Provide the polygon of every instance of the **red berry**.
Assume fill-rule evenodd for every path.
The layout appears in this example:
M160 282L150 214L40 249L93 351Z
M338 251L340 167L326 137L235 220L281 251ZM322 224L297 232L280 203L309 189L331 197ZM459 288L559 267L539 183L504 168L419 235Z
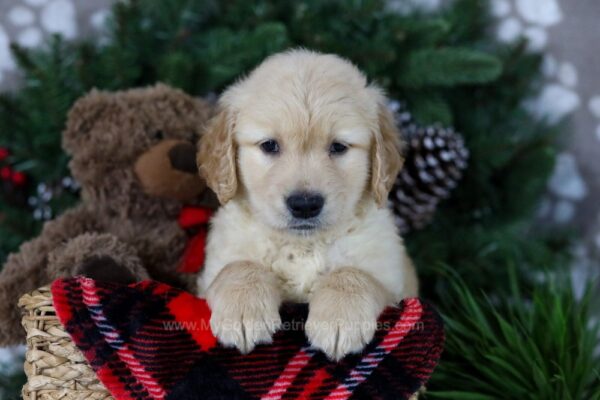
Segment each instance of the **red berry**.
M0 176L3 180L7 180L11 178L12 174L12 170L9 166L5 166L0 169Z
M7 148L3 147L0 147L0 161L4 161L10 154Z
M24 184L25 184L27 178L26 174L20 171L17 171L13 173L12 178L12 182L16 185L20 186Z

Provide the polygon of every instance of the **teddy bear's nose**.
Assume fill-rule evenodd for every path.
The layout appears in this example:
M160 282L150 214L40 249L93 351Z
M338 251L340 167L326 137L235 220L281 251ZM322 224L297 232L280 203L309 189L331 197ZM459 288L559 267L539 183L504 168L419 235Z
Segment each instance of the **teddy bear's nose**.
M194 174L198 172L196 161L196 148L193 144L189 143L179 143L174 146L169 150L168 155L171 164L173 168L180 171Z

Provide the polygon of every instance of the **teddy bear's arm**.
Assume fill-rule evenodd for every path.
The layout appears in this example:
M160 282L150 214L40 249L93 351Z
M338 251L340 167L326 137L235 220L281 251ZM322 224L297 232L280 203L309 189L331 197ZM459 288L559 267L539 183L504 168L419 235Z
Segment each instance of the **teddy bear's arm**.
M81 205L67 211L57 218L45 224L39 236L22 244L18 251L9 256L0 274L0 346L15 344L24 341L24 332L20 325L20 313L17 307L17 302L20 296L48 283L52 280L48 270L49 256L53 250L75 237L85 232L94 232L98 226L96 219L82 204Z
M58 247L49 255L48 274L52 280L60 278L78 275L84 275L99 280L118 282L126 284L145 279L149 279L148 273L139 257L135 248L118 237L110 233L86 232L71 239L63 245Z

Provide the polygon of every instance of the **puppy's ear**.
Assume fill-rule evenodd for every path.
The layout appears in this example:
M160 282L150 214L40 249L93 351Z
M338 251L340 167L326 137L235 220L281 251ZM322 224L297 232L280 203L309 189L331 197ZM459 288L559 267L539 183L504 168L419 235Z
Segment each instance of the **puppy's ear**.
M378 126L374 133L374 139L371 152L371 186L373 194L377 203L380 208L386 205L389 192L393 185L403 163L403 159L401 155L401 147L400 134L394 122L393 116L385 104L385 99L380 99L378 109Z
M224 204L232 198L233 198L237 190L236 148L233 137L234 123L233 115L227 110L221 109L210 121L200 141L199 151L197 155L197 162L201 176L205 179L207 184L216 194L221 204Z

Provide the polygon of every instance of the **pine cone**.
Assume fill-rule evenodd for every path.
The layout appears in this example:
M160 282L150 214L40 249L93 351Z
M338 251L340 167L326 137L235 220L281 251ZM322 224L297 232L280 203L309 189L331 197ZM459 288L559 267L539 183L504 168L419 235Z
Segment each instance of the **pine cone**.
M465 146L462 136L450 128L445 128L439 125L422 127L415 124L410 114L401 103L393 102L390 106L406 144L405 153L405 164L397 178L389 197L392 208L396 216L397 225L402 233L425 227L432 219L436 210L438 203L449 196L452 189L456 187L467 165L468 151Z

